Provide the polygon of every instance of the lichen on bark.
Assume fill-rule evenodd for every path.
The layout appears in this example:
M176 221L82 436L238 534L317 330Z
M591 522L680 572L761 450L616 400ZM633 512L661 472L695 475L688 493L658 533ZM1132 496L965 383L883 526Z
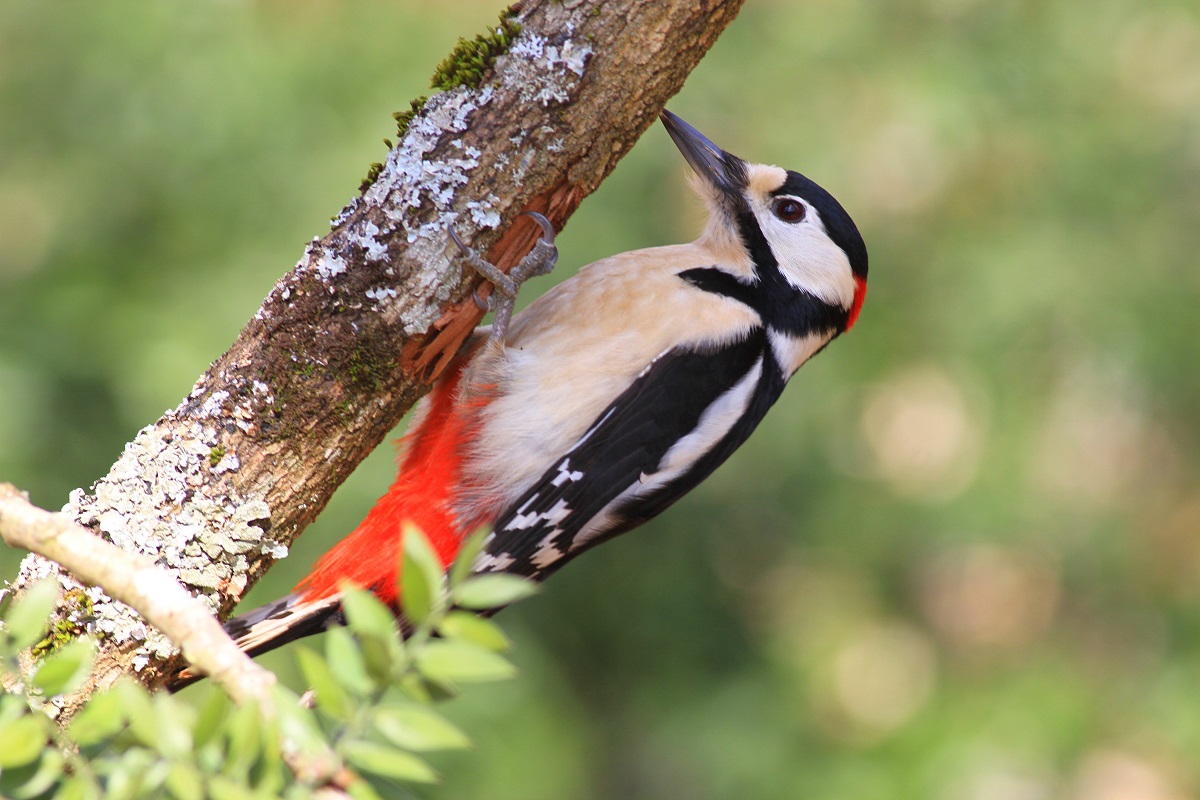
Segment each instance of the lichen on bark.
M170 568L217 613L225 615L325 505L333 491L385 436L451 358L482 316L471 291L485 296L490 288L461 264L447 227L504 270L521 260L540 231L520 214L539 210L560 228L585 196L595 189L648 126L740 7L740 2L613 0L532 0L513 7L520 32L509 36L504 51L491 53L480 81L451 87L420 104L371 185L342 209L326 235L309 243L297 265L278 280L253 318L175 409L142 430L91 492L75 491L65 510L81 524ZM171 671L170 645L94 589L87 589L93 619L83 622L104 635L98 686L126 671L153 685L156 675ZM31 557L22 568L18 585L54 570L51 564Z

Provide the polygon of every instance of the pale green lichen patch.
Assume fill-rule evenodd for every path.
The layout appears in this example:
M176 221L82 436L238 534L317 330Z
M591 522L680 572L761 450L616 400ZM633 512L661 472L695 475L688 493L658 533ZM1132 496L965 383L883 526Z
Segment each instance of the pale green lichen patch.
M482 230L499 227L503 203L493 192L483 197L459 198L484 155L466 136L472 116L501 96L542 108L567 103L578 90L594 49L585 36L577 36L572 25L550 38L521 27L512 8L503 15L499 27L469 42L463 41L438 69L432 81L440 93L413 101L409 110L395 114L400 138L380 169L373 168L361 196L354 199L333 222L337 229L365 207L382 213L370 216L390 242L400 233L405 243L405 292L391 292L386 283L372 285L363 294L410 336L427 330L440 316L461 271L460 254L446 232L451 225L468 242ZM561 133L545 125L509 138L511 144L489 162L488 169L505 172L519 183L540 153L561 147ZM303 274L315 274L334 292L333 279L341 274L337 253L351 253L339 243L334 253L325 244L311 246L299 270ZM359 221L344 232L346 247L362 247L368 261L378 253L383 263L394 257Z
M242 592L252 559L281 556L286 551L266 534L271 510L261 498L241 496L225 481L214 482L206 473L236 470L236 457L218 437L217 428L194 421L171 429L150 426L139 432L107 475L96 483L91 494L76 489L63 511L84 526L94 527L121 548L142 554L177 574L215 614L219 605L218 589L236 595ZM82 593L87 602L65 606L66 613L54 622L56 634L68 622L74 631L93 633L136 650L135 663L141 665L172 654L173 645L122 603L113 600L96 587L83 587L66 575L57 577L67 591ZM22 564L21 584L54 572L51 563L32 555ZM229 392L217 392L206 400L201 409L223 418L231 417Z
M430 80L431 88L440 91L447 91L459 88L478 89L489 72L493 69L497 58L507 52L521 31L521 25L516 19L517 11L510 7L500 14L497 26L469 40L460 38L452 51L436 68ZM397 140L403 140L412 122L424 109L428 101L428 96L420 96L410 101L408 110L394 112L393 117L396 122ZM370 165L367 175L359 186L360 194L365 193L377 180L384 170L384 164L377 162ZM384 139L389 150L394 149L391 140Z
M577 41L569 37L557 43L538 35L521 36L510 49L504 64L506 85L513 85L518 89L522 102L544 106L566 103L584 73L587 61L594 52L590 43Z
M382 230L402 232L407 246L406 261L417 268L405 278L410 290L401 297L383 287L371 287L368 297L381 308L401 313L403 327L409 335L425 331L441 314L441 304L448 299L454 280L445 280L459 269L457 253L445 230L460 216L453 209L455 199L479 161L480 151L462 142L458 135L467 130L470 115L491 102L494 94L491 88L474 91L460 88L431 97L421 114L412 120L405 137L391 152L379 179L363 196L363 202L380 209L386 218L377 225ZM499 214L488 214L488 209L478 208L472 215L474 221L499 223ZM367 231L350 231L350 241L366 248L374 237L364 236ZM449 145L449 153L434 158L433 154L444 141Z

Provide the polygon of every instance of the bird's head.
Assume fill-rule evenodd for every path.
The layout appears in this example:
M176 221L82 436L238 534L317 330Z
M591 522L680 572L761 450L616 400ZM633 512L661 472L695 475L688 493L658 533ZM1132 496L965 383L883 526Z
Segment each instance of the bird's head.
M750 163L722 149L672 112L663 110L661 118L673 140L697 176L694 185L708 207L710 218L700 242L726 256L727 266L738 270L744 280L769 281L776 272L792 289L803 291L830 305L845 310L845 331L854 325L865 296L868 262L866 247L851 217L831 194L804 175L775 166Z

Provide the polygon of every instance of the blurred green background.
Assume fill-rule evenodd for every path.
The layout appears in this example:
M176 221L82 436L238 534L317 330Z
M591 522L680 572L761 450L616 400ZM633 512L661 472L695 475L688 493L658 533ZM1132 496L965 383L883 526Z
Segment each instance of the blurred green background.
M871 291L859 326L804 369L751 442L698 491L649 526L585 556L500 620L516 641L517 682L474 689L448 711L477 741L477 750L436 761L447 777L427 798L844 798L848 800L1178 800L1200 796L1200 355L1195 318L1200 281L1200 9L1196 3L1131 0L914 0L892 3L751 1L670 106L733 153L802 170L840 197L871 248ZM394 128L389 113L404 108L457 37L482 31L500 8L493 2L238 2L6 0L0 6L0 474L50 508L103 474L136 430L176 404L348 198ZM531 292L610 252L689 239L701 222L668 136L653 128L560 236L561 268ZM328 544L352 527L390 480L393 455L382 447L339 492L325 513L249 600L282 594ZM1 574L12 575L18 557L0 551ZM268 662L287 673L288 655Z

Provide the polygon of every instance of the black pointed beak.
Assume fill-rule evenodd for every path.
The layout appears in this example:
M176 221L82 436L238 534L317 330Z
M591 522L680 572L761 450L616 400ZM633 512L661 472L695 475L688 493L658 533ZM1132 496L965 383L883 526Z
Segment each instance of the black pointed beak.
M677 147L688 163L697 174L725 194L740 197L745 181L745 166L741 159L721 149L692 126L673 113L664 109L661 113L660 118Z

